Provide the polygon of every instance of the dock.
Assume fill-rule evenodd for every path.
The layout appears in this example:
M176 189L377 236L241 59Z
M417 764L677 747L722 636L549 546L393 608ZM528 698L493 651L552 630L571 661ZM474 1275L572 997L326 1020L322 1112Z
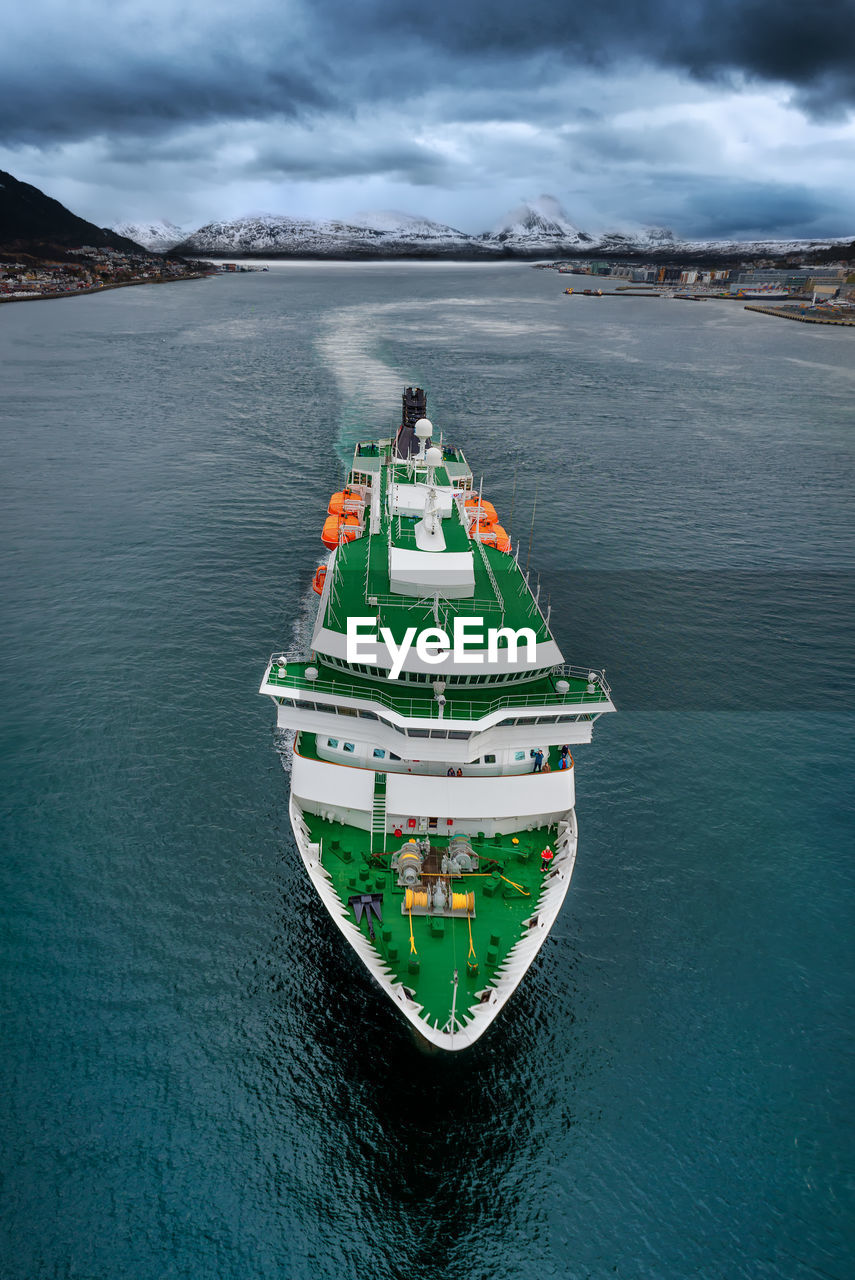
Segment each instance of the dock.
M750 304L746 304L743 309L758 312L804 323L855 327L855 318L821 316L811 315L791 309L775 308Z

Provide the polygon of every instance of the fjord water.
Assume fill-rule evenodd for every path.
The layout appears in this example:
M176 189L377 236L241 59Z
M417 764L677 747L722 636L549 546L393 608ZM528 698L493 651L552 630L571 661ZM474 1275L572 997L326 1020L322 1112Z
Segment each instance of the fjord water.
M563 297L563 277L521 266L291 264L260 273L0 309L3 439L3 1192L1 1274L9 1280L219 1277L571 1278L844 1277L853 1273L851 1222L852 769L855 764L850 632L855 334L754 315L735 303ZM620 709L576 755L580 848L574 882L553 936L504 1014L471 1052L426 1056L340 939L301 874L287 819L287 785L268 702L255 693L269 652L305 636L322 517L355 438L393 429L406 383L426 385L433 420L464 448L526 558L536 494L532 555L567 660L605 666Z

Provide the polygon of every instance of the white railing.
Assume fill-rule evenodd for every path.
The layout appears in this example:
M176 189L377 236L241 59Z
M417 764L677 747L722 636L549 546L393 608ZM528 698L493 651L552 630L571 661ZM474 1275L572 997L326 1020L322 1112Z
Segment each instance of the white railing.
M379 704L408 719L438 720L443 709L445 721L460 720L478 721L498 710L538 708L548 714L566 706L596 706L610 699L610 691L600 683L600 674L596 678L594 690L528 694L511 692L491 698L466 699L465 689L456 690L452 685L446 691L446 701L442 709L435 698L425 693L419 696L395 695L379 687L354 686L346 681L308 680L302 672L290 671L279 674L280 664L272 658L266 684L276 689L298 691L309 696L320 695L325 703L329 700L333 708L335 699L344 698L364 704L369 709ZM587 679L588 672L578 668L555 668L562 674L571 674L577 679Z

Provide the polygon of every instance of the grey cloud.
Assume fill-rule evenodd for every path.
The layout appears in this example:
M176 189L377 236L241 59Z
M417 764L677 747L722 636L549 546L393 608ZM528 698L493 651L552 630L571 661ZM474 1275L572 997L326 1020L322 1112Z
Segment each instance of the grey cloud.
M679 174L672 171L650 169L646 176L646 192L635 192L635 207L644 219L653 223L670 222L682 235L694 238L805 238L842 233L844 227L851 225L851 212L845 208L845 200L820 194L803 184L728 178L705 174Z
M362 146L339 146L331 138L317 139L309 137L313 145L262 147L244 169L245 173L298 180L321 181L377 175L418 186L441 184L453 178L453 169L444 158L430 148L412 144L389 146L367 139Z
M357 0L353 8L365 40L376 31L474 61L510 51L518 55L547 52L598 67L612 66L628 57L640 57L655 65L679 69L701 79L713 79L736 72L749 77L791 84L806 110L826 114L855 103L855 11L850 0L688 0L590 0L586 3L557 4L552 0L531 0L523 5L516 0L434 0L430 6L402 6L399 0ZM337 10L336 0L317 0L327 17ZM359 41L359 29L351 35Z
M566 84L582 67L609 68L619 75L629 61L678 70L704 81L736 74L789 84L805 111L827 116L855 102L852 0L657 0L609 0L556 4L554 0L438 0L419 6L387 0L251 0L233 13L192 0L180 9L156 0L134 28L103 0L93 0L87 23L59 0L38 0L9 19L6 44L0 51L0 126L7 142L80 138L99 133L156 136L192 123L350 112L369 102L416 103L432 93L445 93L451 120L455 100L475 119L554 118L566 99ZM599 110L595 101L572 108Z
M721 179L716 181L699 181L696 188L687 193L684 202L685 218L696 236L714 238L733 236L761 236L769 234L769 228L783 238L810 235L813 227L821 226L834 205L802 185L730 181Z

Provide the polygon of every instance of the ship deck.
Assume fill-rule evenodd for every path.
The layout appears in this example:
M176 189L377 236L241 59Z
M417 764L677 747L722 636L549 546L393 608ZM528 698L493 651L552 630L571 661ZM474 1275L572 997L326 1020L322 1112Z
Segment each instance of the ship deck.
M416 548L415 528L419 518L409 515L389 515L386 502L387 487L391 480L388 467L381 467L378 478L380 489L380 526L374 534L368 533L338 547L324 618L325 627L333 631L345 631L348 616L379 616L379 625L389 627L397 644L410 626L433 619L433 599L420 603L412 597L392 594L389 570L389 545L410 551ZM455 616L483 617L485 627L533 628L538 644L552 639L545 620L514 557L470 539L455 504L450 515L441 522L447 553L473 552L474 595L455 599L440 599L438 624L448 630ZM398 480L406 479L406 469L396 465L391 468ZM436 481L449 483L443 468L437 468Z
M480 860L479 872L453 879L454 891L475 893L475 915L450 917L412 916L413 950L410 939L410 916L402 910L404 891L389 865L391 856L407 839L387 837L387 852L371 854L369 832L303 813L312 841L322 845L321 862L344 906L352 895L370 894L381 895L382 922L374 921L376 953L395 979L411 990L429 1024L442 1030L451 1016L454 972L459 976L456 1006L456 1017L462 1021L480 1003L481 993L489 989L515 943L526 933L526 921L535 915L546 875L541 870L540 850L555 838L557 829L544 827L516 832L517 845L511 835L490 838L475 832L469 837ZM431 833L431 848L443 852L449 837ZM368 938L368 925L364 916L359 930ZM474 954L476 965L474 972L468 962Z

